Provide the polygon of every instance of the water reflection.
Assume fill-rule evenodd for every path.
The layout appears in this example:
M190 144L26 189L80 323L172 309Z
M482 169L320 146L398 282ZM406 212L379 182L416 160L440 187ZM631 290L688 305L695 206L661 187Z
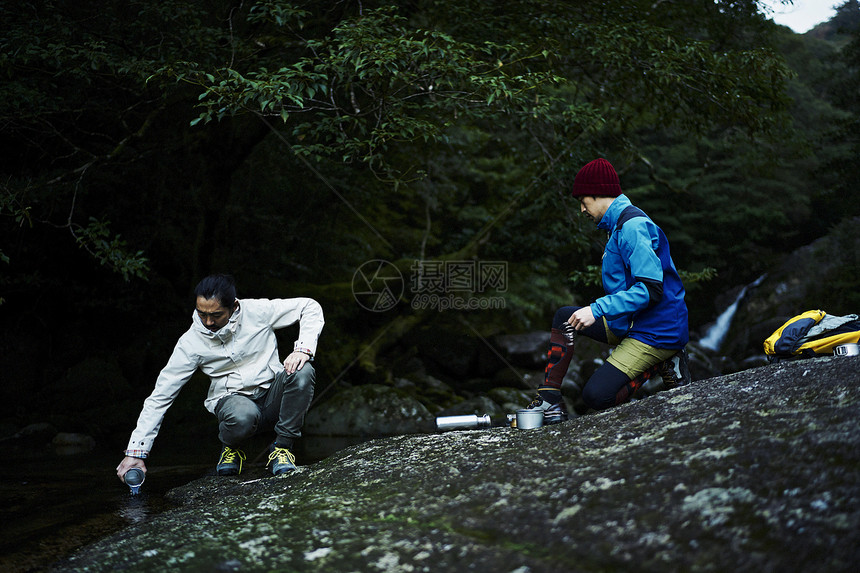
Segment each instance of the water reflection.
M136 495L130 495L121 502L117 514L130 524L135 524L145 522L152 513L149 507L148 500L148 494L144 493Z
M213 473L218 454L217 443L201 450L198 442L190 444L159 444L159 450L147 463L148 473L138 495L131 495L130 489L116 477L114 469L122 457L115 452L96 451L74 455L58 455L55 450L42 448L0 449L4 462L0 467L0 571L42 571L82 547L114 533L130 525L142 523L172 506L163 498L169 490ZM295 446L299 465L307 465L321 460L339 450L370 438L304 437ZM266 463L265 454L271 439L263 436L251 443L246 451L249 462L261 467Z
M159 478L146 480L146 495L132 496L128 487L118 480L113 470L120 459L115 452L92 452L70 456L58 455L53 449L25 448L19 451L4 447L0 453L5 461L0 466L0 571L42 571L79 548L167 509L163 496L170 489L205 475L209 464L158 467L154 465L151 475Z

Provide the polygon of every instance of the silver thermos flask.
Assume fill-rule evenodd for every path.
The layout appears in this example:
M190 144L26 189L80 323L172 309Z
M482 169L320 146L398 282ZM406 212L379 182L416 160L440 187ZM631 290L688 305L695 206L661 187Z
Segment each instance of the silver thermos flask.
M436 425L438 430L471 429L483 428L491 426L491 420L488 414L481 416L473 415L467 415L445 416L436 418Z

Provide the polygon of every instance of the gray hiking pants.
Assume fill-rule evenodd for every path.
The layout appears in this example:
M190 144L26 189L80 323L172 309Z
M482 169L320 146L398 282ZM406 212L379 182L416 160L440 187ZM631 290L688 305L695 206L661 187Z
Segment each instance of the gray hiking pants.
M237 394L226 396L219 401L215 409L219 424L219 438L223 445L238 447L247 439L258 433L274 429L276 436L276 442L279 446L293 448L293 440L301 436L301 429L314 392L315 371L310 362L306 362L301 369L291 375L282 370L274 379L269 389L254 397Z

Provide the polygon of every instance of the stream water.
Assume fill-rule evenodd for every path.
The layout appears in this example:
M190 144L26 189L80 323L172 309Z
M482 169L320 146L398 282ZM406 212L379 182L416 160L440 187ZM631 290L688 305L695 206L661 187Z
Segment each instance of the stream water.
M116 479L115 468L122 456L113 451L95 451L74 455L57 455L52 449L4 447L0 450L0 558L0 572L36 572L49 570L51 565L69 556L77 549L170 508L163 496L171 489L212 473L218 454L216 445L203 450L185 451L162 447L147 465L148 473L139 495L132 496L128 487ZM360 441L356 439L303 438L296 447L297 461L301 466L321 460L339 449ZM249 463L266 464L254 452L265 449L262 442L247 450Z

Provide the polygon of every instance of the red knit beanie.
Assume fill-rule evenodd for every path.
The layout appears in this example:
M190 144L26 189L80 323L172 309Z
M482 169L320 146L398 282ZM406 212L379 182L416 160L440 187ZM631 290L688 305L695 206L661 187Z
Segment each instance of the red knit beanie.
M619 178L611 163L601 157L590 162L580 169L575 178L572 193L572 197L587 196L602 196L617 197L622 193Z

